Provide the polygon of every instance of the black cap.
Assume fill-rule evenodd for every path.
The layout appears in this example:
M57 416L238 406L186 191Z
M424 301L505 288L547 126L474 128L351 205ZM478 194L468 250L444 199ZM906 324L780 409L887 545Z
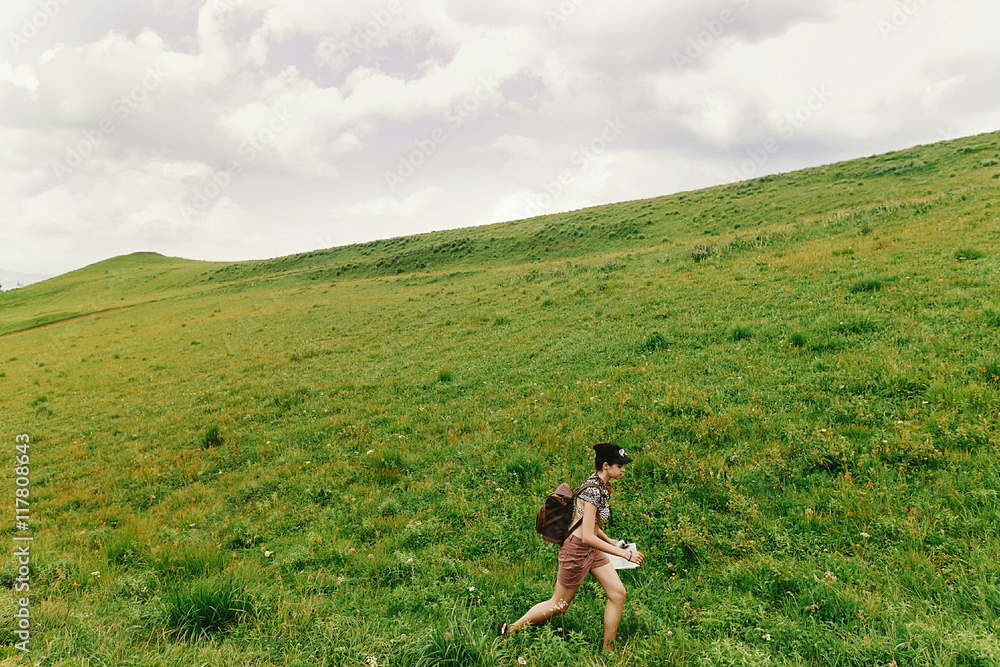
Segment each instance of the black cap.
M600 461L605 462L611 465L624 465L632 462L632 460L619 445L612 443L600 443L593 446L596 456Z

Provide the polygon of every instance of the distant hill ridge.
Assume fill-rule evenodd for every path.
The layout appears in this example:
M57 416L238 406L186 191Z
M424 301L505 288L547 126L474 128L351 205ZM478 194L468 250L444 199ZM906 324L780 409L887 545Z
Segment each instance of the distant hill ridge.
M474 269L571 259L593 254L645 249L665 244L680 243L742 247L777 240L796 223L824 221L825 217L874 210L888 202L895 216L924 211L957 189L1000 178L1000 131L777 175L649 199L604 205L510 222L372 241L269 259L238 262L207 262L166 257L154 252L139 252L113 258L0 296L0 335L128 305L226 285L231 288L275 279L332 281ZM809 233L797 229L797 239L823 235L822 227Z
M53 274L28 273L9 270L0 267L0 289L5 290L15 289L52 278Z

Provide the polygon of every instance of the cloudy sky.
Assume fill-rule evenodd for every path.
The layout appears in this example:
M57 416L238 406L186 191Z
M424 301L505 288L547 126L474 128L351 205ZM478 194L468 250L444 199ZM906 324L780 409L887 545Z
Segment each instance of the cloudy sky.
M596 0L4 0L0 15L0 270L51 276L120 254L143 250L196 259L233 260L270 257L380 238L502 221L596 204L655 196L1000 129L1000 4L994 0L701 0L603 2Z

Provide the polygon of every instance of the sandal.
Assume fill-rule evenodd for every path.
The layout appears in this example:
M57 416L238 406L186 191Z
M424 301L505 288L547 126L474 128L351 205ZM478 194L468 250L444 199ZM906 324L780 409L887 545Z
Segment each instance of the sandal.
M509 635L509 627L507 623L500 621L497 626L497 637L503 637Z

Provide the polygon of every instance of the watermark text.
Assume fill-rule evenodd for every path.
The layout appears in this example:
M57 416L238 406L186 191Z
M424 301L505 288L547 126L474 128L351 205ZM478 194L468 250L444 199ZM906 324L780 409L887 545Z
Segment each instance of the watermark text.
M774 132L763 141L760 146L747 149L746 153L749 159L745 160L738 166L734 168L730 177L731 183L756 177L772 157L782 149L782 139L789 140L833 97L833 93L823 85L812 88L806 102L791 112L787 113L776 122Z
M54 161L52 168L57 179L61 181L80 167L89 156L128 119L163 81L165 75L160 66L146 68L146 73L138 85L116 98L110 106L110 115L104 117L93 127L82 132L82 137L77 143L67 147L65 156L62 161Z
M14 538L15 548L14 556L16 561L18 575L14 581L14 592L24 594L16 600L14 616L15 634L19 641L14 644L16 648L26 653L30 653L31 619L29 592L31 584L31 556L30 549L32 538L29 533L30 504L30 435L20 434L15 437L15 526L16 530Z
M8 41L14 53L16 54L47 27L59 14L64 6L72 0L37 0L37 10L28 15L24 16L17 32L8 31Z

